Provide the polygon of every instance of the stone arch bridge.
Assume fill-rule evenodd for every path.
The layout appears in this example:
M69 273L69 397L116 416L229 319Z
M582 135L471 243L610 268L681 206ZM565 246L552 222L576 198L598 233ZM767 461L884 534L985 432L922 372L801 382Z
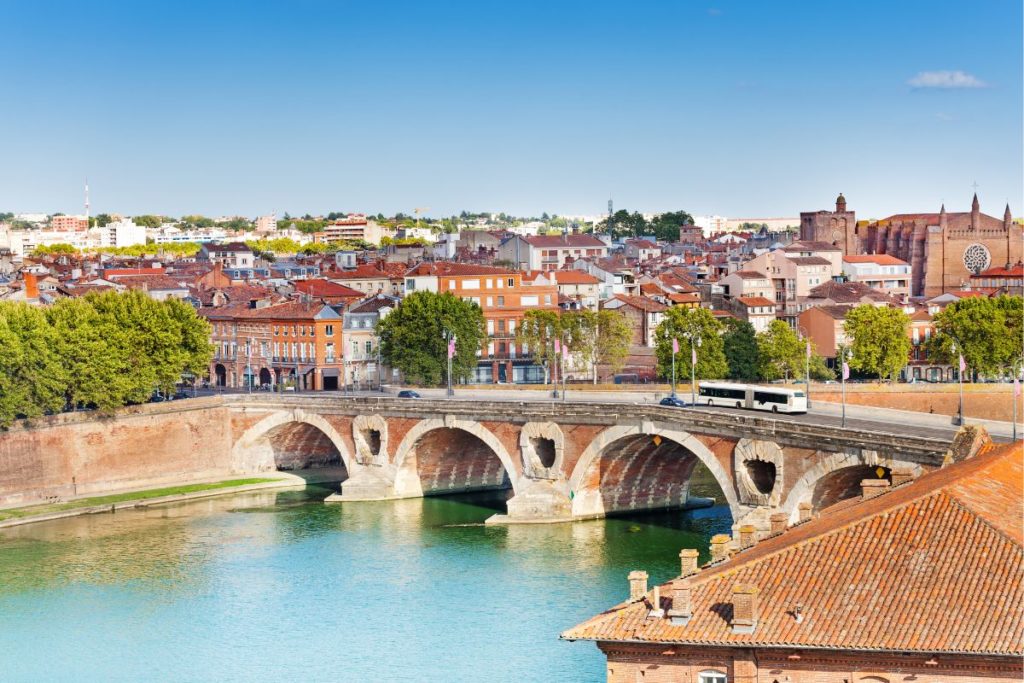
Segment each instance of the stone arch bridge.
M717 481L735 523L768 530L771 514L784 513L795 522L807 502L816 509L859 493L863 478L913 477L941 466L951 446L949 439L905 435L838 428L760 415L631 404L573 404L526 402L246 395L224 397L231 418L231 470L242 473L333 464L343 466L347 477L331 501L379 500L491 489L510 489L506 515L496 515L490 522L540 522L584 519L631 511L684 507L692 503L689 478L699 463L706 467Z

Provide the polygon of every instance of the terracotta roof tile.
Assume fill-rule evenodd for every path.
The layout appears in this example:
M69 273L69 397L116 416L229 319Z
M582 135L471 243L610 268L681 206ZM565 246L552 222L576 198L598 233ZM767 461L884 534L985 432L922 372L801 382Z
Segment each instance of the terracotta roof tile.
M674 625L666 618L649 618L651 594L639 601L625 602L563 633L562 638L706 645L727 645L1021 656L1024 652L1024 554L1022 529L1024 460L1019 444L1009 444L926 475L916 481L871 499L847 501L822 512L817 518L766 540L690 577L669 582L661 591L661 609L670 608L671 586L686 581L692 590L693 616L687 625ZM759 620L752 634L732 633L732 587L740 582L759 588ZM798 604L804 617L798 624L792 612Z

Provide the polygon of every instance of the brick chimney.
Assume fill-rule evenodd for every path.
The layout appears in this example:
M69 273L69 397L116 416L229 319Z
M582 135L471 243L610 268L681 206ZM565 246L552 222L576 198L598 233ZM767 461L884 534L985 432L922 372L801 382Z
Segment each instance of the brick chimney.
M38 280L38 274L31 272L24 272L25 297L28 299L38 299L39 295Z
M740 547L744 549L751 547L756 544L756 528L751 525L744 525L739 528L739 535Z
M778 512L770 515L770 530L773 535L781 533L787 529L788 525L788 515L783 512Z
M902 468L895 468L891 470L892 488L911 482L914 479L913 470L907 466Z
M729 555L729 544L731 540L729 535L724 534L717 534L710 539L710 550L713 562L716 562L728 559Z
M682 582L678 582L672 586L671 605L667 613L671 623L678 625L686 625L692 616L692 609L691 590L690 586Z
M654 585L651 603L652 607L648 615L649 618L664 618L665 613L661 606L660 585Z
M629 573L628 578L630 586L630 600L638 600L643 598L647 592L647 583L648 575L645 571L639 570L635 570Z
M756 586L741 584L735 584L732 589L733 609L733 618L732 623L733 633L746 634L753 633L756 627L758 619L758 590Z
M681 566L681 570L680 577L686 577L695 574L699 571L699 552L695 549L682 549L679 554Z
M862 495L862 499L869 499L880 495L888 490L890 485L887 479L865 479L861 481Z
M798 507L799 511L799 522L806 522L811 520L813 515L812 510L812 504L809 502L801 502Z

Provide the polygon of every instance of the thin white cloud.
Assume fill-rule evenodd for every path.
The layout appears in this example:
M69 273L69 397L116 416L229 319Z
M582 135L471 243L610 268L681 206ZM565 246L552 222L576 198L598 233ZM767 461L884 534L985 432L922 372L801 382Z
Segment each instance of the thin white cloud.
M970 74L960 70L944 71L927 71L919 73L908 81L909 85L915 88L958 89L970 89L987 87L987 83Z

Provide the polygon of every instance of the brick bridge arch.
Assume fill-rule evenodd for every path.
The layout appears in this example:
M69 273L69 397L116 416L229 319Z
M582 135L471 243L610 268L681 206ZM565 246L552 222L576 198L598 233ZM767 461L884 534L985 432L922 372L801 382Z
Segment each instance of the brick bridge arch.
M518 491L521 472L506 448L493 432L475 420L465 420L448 416L421 420L406 433L394 452L393 463L395 473L394 493L401 497L501 488L511 488L514 493Z
M815 511L846 498L859 491L859 484L862 478L871 478L876 476L869 471L879 466L889 471L896 467L903 468L912 472L915 477L922 473L923 469L920 463L908 460L879 457L873 450L853 453L845 452L819 452L819 458L791 488L779 510L788 514L790 523L795 523L799 517L798 505L803 502L811 502L814 506ZM850 489L852 484L854 491L821 492L821 486L830 484L830 480L843 489ZM847 483L838 478L845 474L855 475Z
M595 437L580 456L569 479L569 488L572 493L572 517L604 516L605 513L680 506L686 502L691 472L698 461L709 469L721 489L735 521L743 517L743 509L736 495L732 478L707 446L690 433L659 422L650 422L640 425L618 425L607 428ZM632 485L630 490L606 490L621 485Z
M235 441L231 453L231 466L233 471L250 473L280 469L302 469L303 462L315 465L323 464L336 455L348 473L352 471L352 458L341 435L322 415L297 408L293 410L274 412L250 427Z

